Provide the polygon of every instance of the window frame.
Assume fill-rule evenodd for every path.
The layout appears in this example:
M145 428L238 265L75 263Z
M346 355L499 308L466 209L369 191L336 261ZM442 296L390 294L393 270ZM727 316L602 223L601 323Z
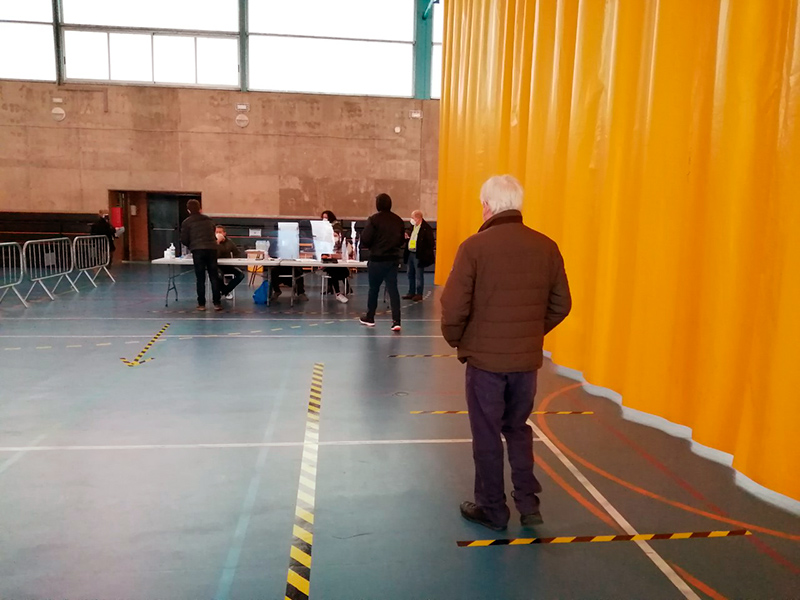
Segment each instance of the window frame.
M64 75L63 83L107 85L204 89L237 90L241 89L241 64L239 46L241 42L239 34L235 33L214 31L153 28L76 25L62 25L61 30L61 42L63 50L60 58ZM66 46L65 35L67 31L80 32L92 32L105 33L107 37L107 45L109 72L109 79L95 79L73 78L67 76L67 56L68 50ZM149 35L150 39L151 59L151 81L129 81L117 79L111 79L111 58L110 35L115 34L132 34ZM154 38L159 35L177 37L186 37L194 39L194 73L195 83L176 83L155 81L155 45ZM234 84L206 84L197 83L198 75L198 62L197 38L230 39L237 41L237 64L238 82Z
M230 31L141 27L89 25L65 22L61 0L54 0L52 21L22 21L7 19L0 19L2 23L51 26L53 30L55 77L48 79L25 78L21 79L2 78L8 81L31 81L61 84L110 85L176 88L270 92L281 93L278 89L253 88L249 83L251 69L250 50L250 37L305 39L402 45L410 47L413 61L411 72L410 93L401 95L369 94L350 92L314 91L292 92L287 89L286 93L395 98L419 98L416 79L417 57L421 51L427 54L427 63L431 65L434 47L442 43L432 41L429 47L423 50L419 46L421 41L417 32L422 18L422 10L431 0L417 0L414 4L414 18L415 28L412 40L385 39L274 33L252 33L248 28L249 0L239 0L239 31ZM65 31L105 33L108 56L108 79L91 79L68 77L66 73L67 49L65 45ZM112 78L110 37L111 33L149 35L151 47L151 81L130 81ZM195 66L194 83L174 83L155 81L155 64L154 39L156 35L178 36L194 38L194 54ZM237 40L237 84L221 84L198 83L199 68L197 44L200 38ZM423 94L422 99L433 99L429 84ZM427 18L434 19L431 13Z

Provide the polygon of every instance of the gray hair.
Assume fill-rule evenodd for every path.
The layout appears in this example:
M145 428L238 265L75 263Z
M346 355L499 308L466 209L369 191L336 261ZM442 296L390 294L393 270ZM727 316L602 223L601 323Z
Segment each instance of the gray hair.
M521 184L516 178L510 175L501 175L492 177L483 184L480 193L480 198L482 203L487 206L493 215L504 211L513 210L521 210L523 203L523 196L524 192Z

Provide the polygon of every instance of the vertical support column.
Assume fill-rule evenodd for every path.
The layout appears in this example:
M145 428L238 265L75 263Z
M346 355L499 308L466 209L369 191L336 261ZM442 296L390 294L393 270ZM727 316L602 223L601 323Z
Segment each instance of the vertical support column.
M249 37L248 14L248 0L239 0L239 58L240 80L241 91L246 92L249 88Z
M53 21L54 43L56 66L56 84L61 85L64 80L64 68L65 64L64 59L62 29L63 17L62 4L61 0L52 0Z
M432 6L436 0L416 0L415 13L414 73L414 97L418 99L430 99L431 85L432 39L433 32L432 13Z

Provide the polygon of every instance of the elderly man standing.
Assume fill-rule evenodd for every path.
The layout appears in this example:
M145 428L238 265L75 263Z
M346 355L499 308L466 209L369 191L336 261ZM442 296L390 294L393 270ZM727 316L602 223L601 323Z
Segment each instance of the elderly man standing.
M512 494L524 527L542 523L538 496L542 489L533 472L533 452L532 431L527 422L533 408L538 369L543 365L543 337L565 319L571 308L571 299L562 257L556 243L544 235L525 226L522 218L523 190L519 182L509 175L491 177L482 187L480 195L485 221L480 230L461 244L442 296L442 333L447 342L458 350L459 361L466 364L466 394L472 435L475 470L474 502L463 502L460 508L463 518L498 531L506 528L510 515L504 491L504 455L501 432L506 440L514 490Z
M407 240L404 259L408 266L408 272L409 290L407 295L403 296L403 299L411 299L415 301L422 301L424 290L424 269L435 263L435 243L433 230L429 223L423 219L423 213L419 210L414 210L411 217L412 231L406 234Z

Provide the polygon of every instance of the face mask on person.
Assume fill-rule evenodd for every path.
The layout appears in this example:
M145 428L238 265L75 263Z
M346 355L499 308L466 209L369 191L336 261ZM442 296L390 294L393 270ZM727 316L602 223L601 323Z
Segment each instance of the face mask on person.
M225 239L225 235L222 233L216 233L216 238L219 243L223 242Z
M417 224L415 219L414 218L410 218L409 220L411 225L414 226Z

